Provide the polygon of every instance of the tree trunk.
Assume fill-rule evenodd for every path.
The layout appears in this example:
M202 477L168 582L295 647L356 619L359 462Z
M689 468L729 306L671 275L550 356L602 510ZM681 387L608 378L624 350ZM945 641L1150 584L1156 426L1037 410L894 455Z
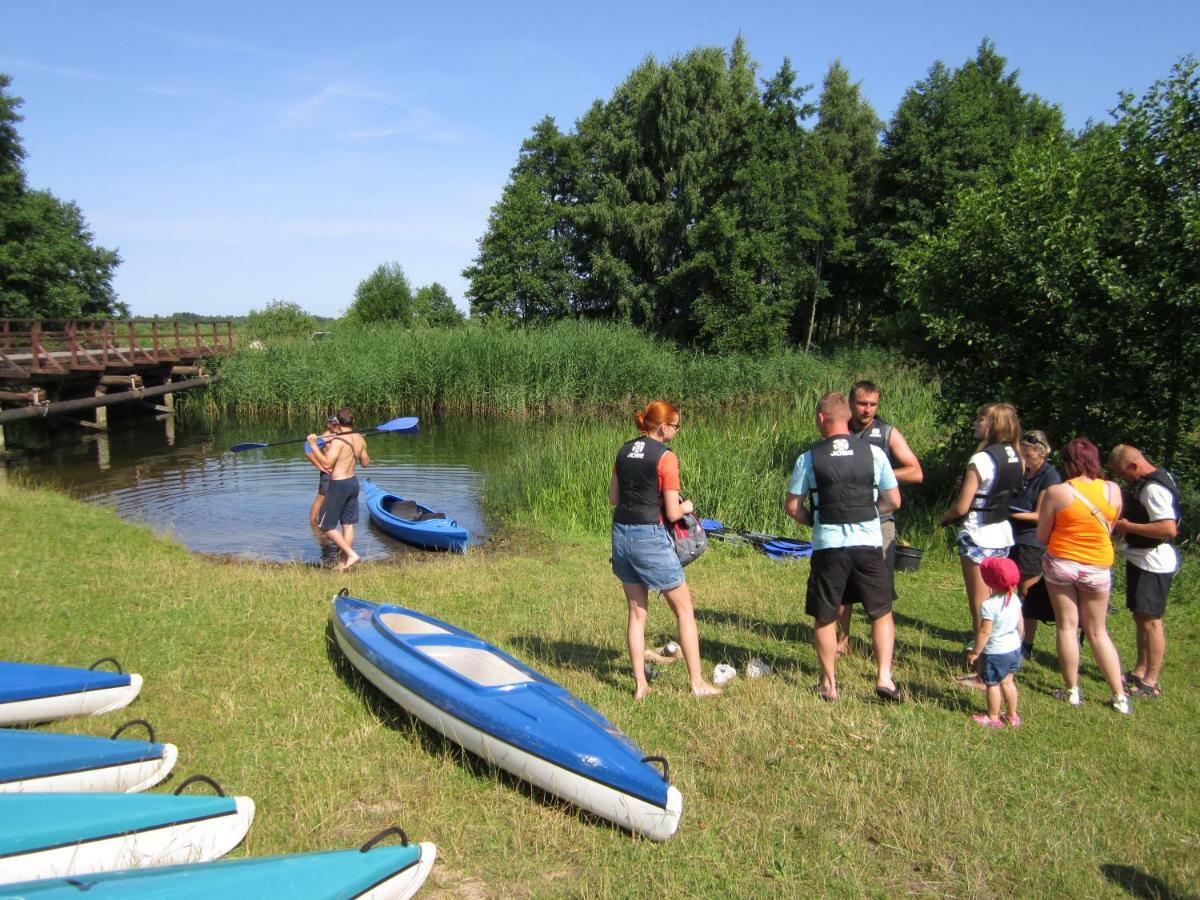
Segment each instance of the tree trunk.
M810 314L810 319L805 346L805 353L810 352L813 340L821 280L820 280L822 265L822 248L819 243L817 250L814 271L814 284Z

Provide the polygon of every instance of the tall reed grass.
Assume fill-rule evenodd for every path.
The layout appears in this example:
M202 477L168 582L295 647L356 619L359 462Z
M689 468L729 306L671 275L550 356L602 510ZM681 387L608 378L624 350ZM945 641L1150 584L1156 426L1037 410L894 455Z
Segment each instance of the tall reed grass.
M336 405L347 404L364 409L516 417L553 413L624 409L656 397L667 397L694 408L737 407L782 398L814 398L829 387L849 387L849 378L866 373L915 396L930 394L927 379L907 370L905 363L880 351L856 351L829 358L792 351L762 356L712 356L676 349L627 326L565 321L545 329L517 331L494 328L407 329L383 324L364 328L342 327L326 340L311 344L282 342L265 350L244 349L217 362L222 379L201 400L209 413L317 415Z

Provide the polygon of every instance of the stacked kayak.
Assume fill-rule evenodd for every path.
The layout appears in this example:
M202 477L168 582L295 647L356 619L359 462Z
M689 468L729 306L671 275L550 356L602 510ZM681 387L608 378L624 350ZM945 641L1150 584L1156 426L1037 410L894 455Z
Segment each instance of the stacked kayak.
M67 717L100 715L126 706L139 694L143 678L138 674L27 663L0 662L0 725L15 725L56 720Z
M171 744L156 743L149 725L139 720L124 725L110 738L0 729L0 793L59 792L140 792L161 781L169 774L177 758L177 748ZM119 739L120 733L133 724L144 724L150 731L150 741Z
M410 898L427 879L437 851L432 843L406 844L402 846L384 846L361 850L349 850L255 858L124 871L78 877L49 879L9 885L0 888L0 896L19 896L25 898L78 898L83 890L88 897L155 898L169 897L180 900L220 897L284 897L294 900L339 897Z
M360 490L361 494L373 522L386 533L404 542L431 549L465 552L469 536L467 530L442 513L436 512L426 506L385 491L369 480L362 480Z
M376 605L341 593L332 600L331 621L337 641L348 659L366 678L415 717L477 755L529 783L638 834L660 841L670 838L677 829L682 810L682 795L670 783L664 759L647 756L609 720L554 682L469 632L411 609ZM662 762L662 773L650 763Z
M0 884L38 879L68 877L115 870L208 861L220 857L235 847L246 834L254 817L254 802L246 797L111 793L33 793L0 795Z

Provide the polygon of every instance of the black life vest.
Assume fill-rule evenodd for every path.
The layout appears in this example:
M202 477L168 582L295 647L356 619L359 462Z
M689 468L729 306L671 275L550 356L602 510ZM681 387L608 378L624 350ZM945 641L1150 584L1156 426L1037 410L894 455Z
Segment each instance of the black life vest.
M813 511L820 514L820 524L854 524L878 519L874 495L875 487L873 455L869 444L853 439L848 435L836 435L818 442L810 451L816 488L813 498Z
M985 447L983 451L991 457L995 466L995 473L988 491L977 491L971 503L970 510L979 513L979 523L985 525L994 524L1008 519L1010 499L1021 490L1023 479L1023 466L1021 458L1011 444L997 443Z
M856 424L852 418L849 425L852 435L880 448L886 454L889 464L894 470L895 462L890 445L890 440L894 426L877 415L870 426L856 431Z
M1172 513L1177 523L1181 518L1180 493L1174 477L1165 469L1157 468L1134 483L1130 488L1123 490L1123 517L1133 523L1146 524L1150 522L1149 511L1142 502L1141 497L1144 490L1151 483L1158 484L1170 492L1172 499ZM1141 535L1125 534L1126 545L1132 548L1147 549L1153 548L1169 542Z
M662 513L663 500L659 488L658 463L663 454L672 452L666 445L656 439L640 436L625 443L618 452L615 464L618 487L618 503L614 509L613 521L620 524L657 524L663 522Z

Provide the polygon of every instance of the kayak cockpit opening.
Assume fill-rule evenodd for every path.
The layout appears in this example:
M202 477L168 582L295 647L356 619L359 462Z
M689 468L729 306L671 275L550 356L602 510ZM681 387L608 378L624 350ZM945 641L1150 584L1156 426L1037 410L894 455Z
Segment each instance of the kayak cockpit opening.
M495 687L515 685L535 681L533 677L510 663L492 651L476 647L416 644L414 648L458 675L482 687Z
M450 634L448 630L416 616L397 612L379 613L379 621L392 632L401 635Z

